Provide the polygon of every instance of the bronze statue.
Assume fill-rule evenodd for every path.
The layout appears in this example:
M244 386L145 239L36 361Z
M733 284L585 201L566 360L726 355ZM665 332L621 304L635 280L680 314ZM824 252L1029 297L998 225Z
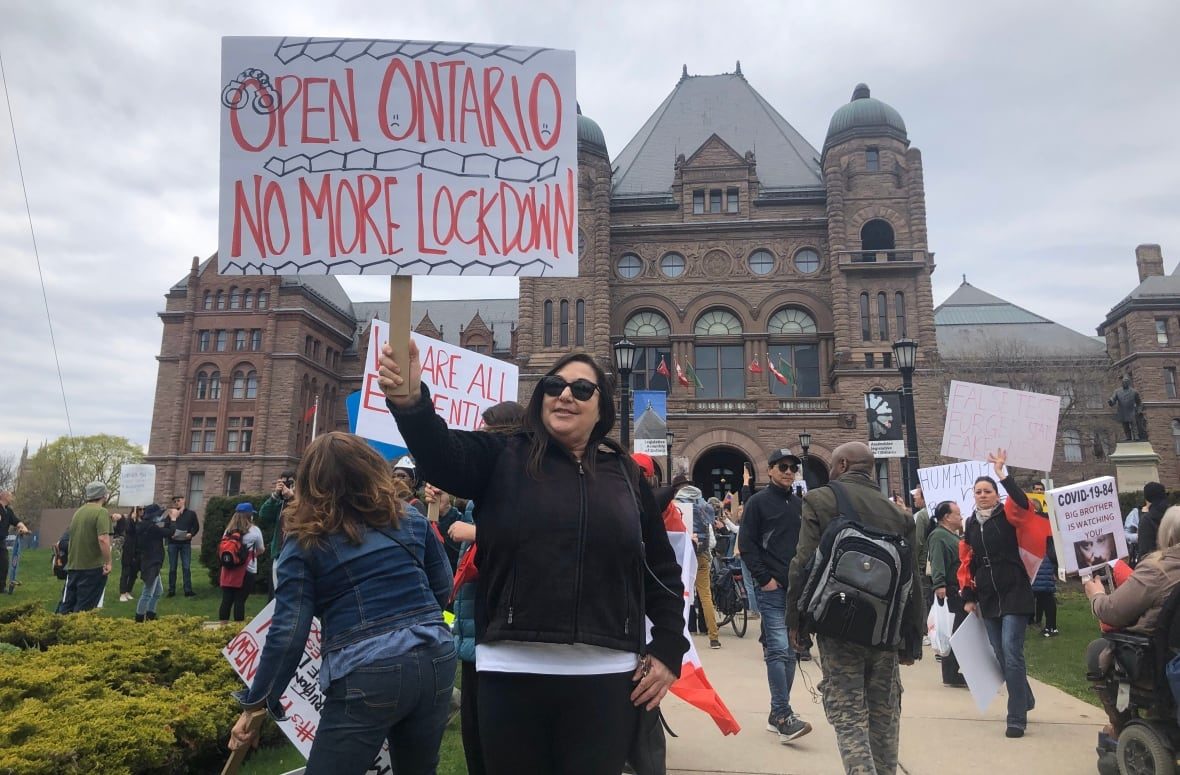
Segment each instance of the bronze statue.
M1142 409L1142 401L1139 393L1131 387L1130 377L1124 377L1122 381L1122 388L1116 390L1109 400L1108 405L1115 407L1115 413L1118 420L1122 423L1126 437L1125 441L1140 441L1146 438L1146 424Z

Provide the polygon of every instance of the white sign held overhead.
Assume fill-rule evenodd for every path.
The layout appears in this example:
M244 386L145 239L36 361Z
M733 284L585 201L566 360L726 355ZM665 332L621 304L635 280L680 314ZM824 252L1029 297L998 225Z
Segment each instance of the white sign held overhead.
M948 500L958 503L964 518L970 515L974 510L974 486L977 479L983 475L996 480L993 465L979 461L965 461L957 463L918 469L918 474L925 501L932 513L938 504ZM998 490L1001 500L1006 500L1007 494L1001 483L997 481Z
M221 40L219 270L223 274L321 274L577 276L577 117L574 52L545 48L428 41L289 37L226 37Z
M146 506L154 502L155 496L156 466L148 464L123 464L120 469L119 495L118 500L120 506Z
M970 460L986 459L988 453L1000 448L1007 450L1007 465L1046 471L1052 469L1061 398L1056 396L957 381L952 381L949 390L941 454L948 457Z
M422 371L422 381L429 387L436 412L454 429L477 430L483 426L482 413L497 403L517 400L518 382L518 368L513 364L412 332L413 340L417 343ZM401 447L407 446L386 406L384 395L378 384L378 368L380 348L389 338L387 322L373 319L370 334L360 404L357 415L356 432L361 437Z
M1092 569L1129 555L1116 485L1114 477L1102 477L1050 490L1047 497L1057 529L1056 540L1060 542L1060 554L1064 558L1066 574L1085 574Z

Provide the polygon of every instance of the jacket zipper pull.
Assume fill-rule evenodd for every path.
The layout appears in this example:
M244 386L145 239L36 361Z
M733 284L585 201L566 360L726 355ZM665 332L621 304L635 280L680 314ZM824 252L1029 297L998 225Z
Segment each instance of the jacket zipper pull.
M582 465L582 461L580 459L576 462L578 462L578 471L580 476L584 474L584 470Z
M507 623L512 625L514 617L514 607L510 606L508 610Z

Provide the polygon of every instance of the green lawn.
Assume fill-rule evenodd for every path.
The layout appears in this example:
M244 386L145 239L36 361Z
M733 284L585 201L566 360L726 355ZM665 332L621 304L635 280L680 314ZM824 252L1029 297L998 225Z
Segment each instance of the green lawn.
M1076 581L1060 587L1058 593L1058 628L1061 634L1052 638L1044 638L1037 627L1028 629L1025 651L1029 675L1057 687L1070 694L1094 705L1100 705L1085 676L1085 651L1089 643L1100 635L1097 621L1092 614L1088 602Z
M61 596L64 582L53 577L50 567L52 549L23 550L18 573L19 584L12 595L0 595L0 607L31 600L39 600L48 611L54 610ZM192 571L195 598L185 598L179 588L183 585L178 577L178 595L173 598L163 597L156 610L161 617L179 614L202 617L208 620L216 620L221 596L221 590L211 585L207 571L197 564L195 556ZM284 744L252 752L240 772L244 775L280 775L303 766L305 761L293 745ZM438 772L442 775L467 775L457 718L448 729L443 741ZM135 602L119 603L118 598L118 558L108 583L102 616L134 618ZM251 618L267 604L267 596L263 593L249 596L246 608L247 619ZM137 601L143 583L137 581L133 591ZM226 642L236 630L226 628Z

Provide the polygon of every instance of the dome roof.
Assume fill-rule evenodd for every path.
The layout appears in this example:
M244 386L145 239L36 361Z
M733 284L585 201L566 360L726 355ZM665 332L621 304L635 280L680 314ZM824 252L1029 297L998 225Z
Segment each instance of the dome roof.
M579 148L585 145L591 150L600 152L604 156L608 155L604 134L596 122L581 113L580 105L577 111L577 136Z
M891 137L908 145L908 138L905 124L900 114L891 106L870 96L869 87L863 83L857 85L849 103L839 108L832 116L824 145L825 149L854 137Z

